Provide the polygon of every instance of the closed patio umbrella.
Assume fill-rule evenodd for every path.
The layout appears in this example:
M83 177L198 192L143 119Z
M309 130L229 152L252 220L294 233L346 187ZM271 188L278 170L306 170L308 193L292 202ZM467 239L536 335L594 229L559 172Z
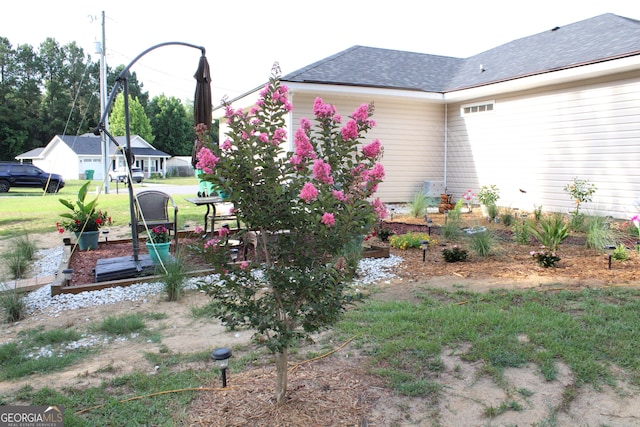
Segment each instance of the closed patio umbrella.
M194 125L203 124L210 130L212 122L211 82L210 70L208 62L204 53L200 58L199 65L194 77L197 80L194 101ZM196 161L196 155L200 148L201 148L196 140L192 154L192 163L195 168Z

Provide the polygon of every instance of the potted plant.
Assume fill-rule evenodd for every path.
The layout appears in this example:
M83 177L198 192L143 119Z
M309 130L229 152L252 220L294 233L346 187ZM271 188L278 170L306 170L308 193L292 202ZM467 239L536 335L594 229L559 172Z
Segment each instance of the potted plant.
M151 259L155 263L159 263L161 258L163 262L169 257L170 237L169 230L163 225L159 225L150 229L149 239L146 243Z
M72 211L59 214L67 220L56 223L57 230L62 234L65 230L71 231L75 233L80 250L98 249L99 228L111 223L111 219L106 212L97 210L97 198L85 203L88 186L92 181L88 181L79 189L76 203L67 200L59 199L60 203Z

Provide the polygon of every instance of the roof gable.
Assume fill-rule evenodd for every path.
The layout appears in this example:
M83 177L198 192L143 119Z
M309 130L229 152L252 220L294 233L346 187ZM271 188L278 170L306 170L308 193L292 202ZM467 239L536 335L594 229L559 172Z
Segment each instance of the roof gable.
M429 91L440 91L445 88L449 79L463 63L464 59L360 46L353 47L282 77L283 81L314 83L337 84Z

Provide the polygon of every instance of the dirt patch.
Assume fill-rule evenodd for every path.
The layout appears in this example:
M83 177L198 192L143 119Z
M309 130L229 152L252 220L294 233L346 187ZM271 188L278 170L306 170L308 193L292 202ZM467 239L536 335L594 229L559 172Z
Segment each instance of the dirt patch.
M444 368L435 379L442 385L441 397L431 400L399 396L386 387L382 380L367 372L367 358L352 344L348 343L331 356L290 368L288 403L276 408L272 399L275 377L274 366L259 367L242 372L230 372L229 388L220 391L218 383L207 384L187 411L189 425L374 425L378 426L539 425L581 426L588 425L628 426L640 424L639 391L624 381L624 373L619 372L616 389L605 386L596 391L589 386L577 388L570 369L558 361L558 379L546 382L535 364L505 371L504 383L497 384L483 372L483 363L468 363L461 358L465 347L443 351L442 358ZM370 298L389 300L415 300L420 290L429 287L483 291L500 288L570 288L617 286L638 286L639 257L633 251L628 262L615 262L609 271L606 256L585 249L577 244L562 246L558 268L545 269L535 264L529 254L530 248L503 240L497 243L493 254L485 259L471 255L468 261L461 263L445 263L439 246L428 249L423 263L421 250L401 251L392 248L391 253L405 259L396 269L397 277L374 285L378 290ZM39 313L13 325L2 325L1 344L16 338L19 331L37 328L75 328L85 332L88 325L111 315L130 313L166 313L166 319L148 322L150 328L162 336L161 344L134 339L107 342L95 355L85 358L82 363L62 372L45 375L35 374L24 380L0 382L0 394L10 396L26 383L34 387L55 386L87 387L134 370L151 373L156 369L144 357L144 352L159 352L161 345L176 353L211 350L216 347L248 343L249 332L229 332L216 322L193 320L190 308L206 304L210 300L203 294L190 290L179 303L168 303L162 294L139 301L68 311L54 317ZM522 410L508 410L494 418L486 418L487 410L499 407L506 402L516 402ZM190 369L211 369L203 363Z

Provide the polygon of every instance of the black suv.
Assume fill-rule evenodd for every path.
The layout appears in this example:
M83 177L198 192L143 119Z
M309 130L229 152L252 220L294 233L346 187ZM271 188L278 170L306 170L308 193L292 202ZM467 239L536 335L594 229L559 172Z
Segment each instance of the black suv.
M27 164L6 162L0 162L0 193L8 192L11 187L20 187L41 188L45 190L49 193L55 193L64 187L65 183L61 175L57 174L50 174L31 164Z

